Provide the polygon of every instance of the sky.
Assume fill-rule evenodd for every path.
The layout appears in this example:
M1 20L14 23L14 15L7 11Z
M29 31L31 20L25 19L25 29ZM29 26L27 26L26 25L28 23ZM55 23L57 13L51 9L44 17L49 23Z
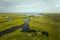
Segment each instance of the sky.
M0 12L4 13L7 12L15 12L13 13L17 12L19 13L22 12L34 12L47 13L47 12L50 13L60 13L60 0L0 0Z

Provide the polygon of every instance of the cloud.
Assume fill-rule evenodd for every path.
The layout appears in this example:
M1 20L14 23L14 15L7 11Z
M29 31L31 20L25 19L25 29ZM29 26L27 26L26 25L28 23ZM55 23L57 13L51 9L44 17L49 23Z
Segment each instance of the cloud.
M0 12L37 12L35 11L40 12L60 12L60 0L0 0Z

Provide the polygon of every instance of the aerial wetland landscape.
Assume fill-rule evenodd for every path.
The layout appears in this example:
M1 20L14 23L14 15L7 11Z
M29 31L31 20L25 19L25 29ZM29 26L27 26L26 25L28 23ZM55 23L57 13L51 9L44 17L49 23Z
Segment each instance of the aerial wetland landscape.
M5 13L0 13L0 40L60 40L60 14L58 13L53 14L55 13L48 13L50 14L47 13L35 15L29 15L29 16L25 14L18 14L14 13L16 14L12 13L7 13L9 14Z
M0 0L0 40L60 40L60 0Z

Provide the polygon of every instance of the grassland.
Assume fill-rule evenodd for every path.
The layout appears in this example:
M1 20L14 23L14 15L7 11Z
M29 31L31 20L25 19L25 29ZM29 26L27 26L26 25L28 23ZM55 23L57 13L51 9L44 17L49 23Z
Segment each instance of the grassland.
M17 30L11 33L7 34L2 37L0 37L0 40L40 40L40 38L36 37L35 33L31 33L25 32L21 32L22 29L17 29ZM39 36L39 35L38 34L38 36Z
M9 29L16 26L20 26L24 24L25 20L24 21L25 16L24 15L12 14L0 14L0 32L5 30L8 29Z
M60 40L60 31L59 33L60 29L60 17L59 19L60 15L60 14L43 14L45 15L41 15L40 17L35 17L31 18L29 23L30 27L28 28L35 30L37 30L38 33L40 29L40 31L44 37L45 38L47 39L41 39L44 40ZM48 33L49 36L47 37L45 37L47 33ZM42 35L41 37L43 38ZM44 33L42 33L43 31ZM45 36L44 35L45 33Z
M60 18L59 17L60 17L60 14L43 14L39 16L31 16L27 18L29 19L29 28L30 28L30 30L35 30L36 32L31 32L29 33L29 32L21 32L21 30L24 30L20 28L20 29L16 29L14 32L8 33L9 34L3 35L2 37L0 37L0 40L60 40ZM13 17L14 18L14 21L12 21L12 22L10 21L9 22L11 22L12 26L10 26L10 29L11 27L18 26L22 23L23 24L25 21L23 20L25 18L24 15L23 16L17 16L17 15L16 16L15 15ZM3 27L3 29L6 29ZM11 15L10 17L12 17ZM3 22L2 24L4 24ZM12 23L14 23L13 25ZM9 27L9 25L7 27ZM20 18L22 18L20 19ZM15 22L17 22L15 23ZM16 23L18 23L16 24ZM5 21L5 20L4 20ZM8 23L8 22L7 22ZM6 25L6 24L5 24ZM14 25L15 24L15 25Z

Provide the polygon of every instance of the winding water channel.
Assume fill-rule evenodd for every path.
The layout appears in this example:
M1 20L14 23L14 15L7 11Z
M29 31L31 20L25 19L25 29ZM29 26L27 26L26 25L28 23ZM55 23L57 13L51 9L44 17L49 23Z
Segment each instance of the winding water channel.
M1 32L0 33L0 37L4 35L12 32L16 30L17 29L21 28L24 29L20 32L35 32L37 31L31 30L29 28L29 24L28 26L29 21L30 20L26 18L25 21L25 23L21 26L16 26L9 29L5 30Z
M26 17L25 22L24 24L20 26L16 26L9 29L5 30L1 32L0 33L0 37L1 37L6 34L10 33L20 28L24 29L20 32L26 32L31 33L32 32L36 33L38 31L34 30L30 30L29 28L29 24L28 26L29 22L29 19L27 18ZM44 31L42 31L42 35L46 35L48 38L48 32ZM9 20L7 21L9 21L13 20L11 19ZM39 32L40 32L40 31L39 30Z

